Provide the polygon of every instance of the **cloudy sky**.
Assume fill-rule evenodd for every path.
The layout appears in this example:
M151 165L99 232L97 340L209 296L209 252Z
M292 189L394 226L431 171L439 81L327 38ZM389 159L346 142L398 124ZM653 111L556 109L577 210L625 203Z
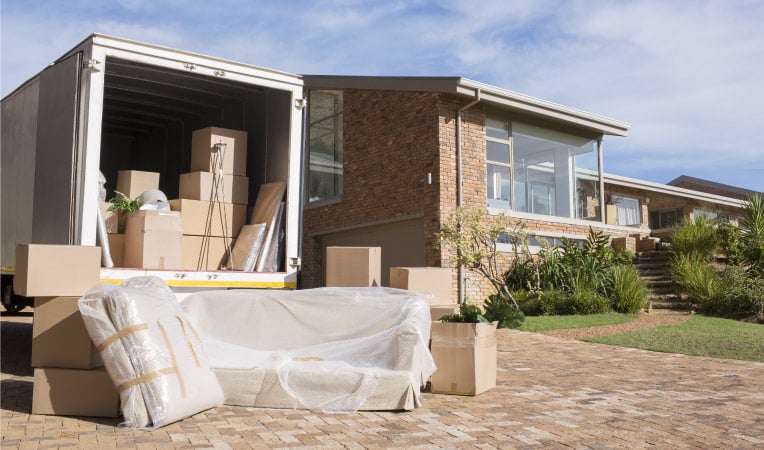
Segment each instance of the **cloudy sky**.
M221 0L197 2L185 0L37 0L2 0L1 10L0 86L3 96L94 31L296 73L368 75L461 76L632 124L628 137L605 139L605 172L663 183L683 174L764 192L764 0L650 0L640 1L558 0L413 1L381 0L289 1Z

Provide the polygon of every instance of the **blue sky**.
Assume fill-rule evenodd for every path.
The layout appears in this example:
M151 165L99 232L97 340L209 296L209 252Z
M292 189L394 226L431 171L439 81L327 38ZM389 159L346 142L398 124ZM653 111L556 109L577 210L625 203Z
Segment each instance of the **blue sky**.
M461 76L632 124L628 137L605 140L605 170L610 173L664 183L683 174L764 192L764 6L761 0L672 0L618 1L583 0L389 1L343 0L317 2L295 1L222 0L198 2L182 0L92 0L48 1L4 0L0 6L0 87L4 96L92 32L97 32L186 50L300 74Z

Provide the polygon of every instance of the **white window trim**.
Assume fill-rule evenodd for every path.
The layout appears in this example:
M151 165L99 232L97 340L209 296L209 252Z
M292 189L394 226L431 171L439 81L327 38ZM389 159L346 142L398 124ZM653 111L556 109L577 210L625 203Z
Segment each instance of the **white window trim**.
M592 226L593 228L605 230L620 234L627 234L642 230L649 232L650 228L641 223L639 227L633 226L608 225L601 222L555 216L529 213L513 211L501 208L487 207L488 215L492 215L497 216L502 214L510 218L514 218L526 220L549 222L569 225L584 226Z

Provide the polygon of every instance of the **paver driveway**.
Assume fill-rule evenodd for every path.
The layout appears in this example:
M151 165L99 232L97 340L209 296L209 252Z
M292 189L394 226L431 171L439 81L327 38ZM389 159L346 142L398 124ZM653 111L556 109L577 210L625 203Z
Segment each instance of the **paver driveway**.
M82 447L99 448L286 448L649 448L764 448L764 364L656 353L562 339L538 334L499 330L499 368L497 388L474 398L423 394L424 407L407 413L363 412L351 414L326 414L308 411L221 407L152 432L116 428L117 420L30 415L32 385L29 359L30 317L3 317L2 330L2 446L28 448Z

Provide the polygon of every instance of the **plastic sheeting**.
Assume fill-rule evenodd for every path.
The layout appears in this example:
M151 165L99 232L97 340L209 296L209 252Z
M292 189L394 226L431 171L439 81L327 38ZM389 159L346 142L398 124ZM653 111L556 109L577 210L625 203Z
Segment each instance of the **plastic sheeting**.
M223 403L224 393L208 362L199 337L190 322L186 319L174 294L158 277L137 277L126 281L120 286L102 284L88 292L79 302L79 308L89 335L99 350L107 370L120 395L124 426L156 428L179 420Z
M192 294L182 300L182 309L199 333L228 398L227 403L274 407L297 407L327 411L352 411L362 409L408 409L419 404L419 391L436 368L428 349L430 329L429 299L410 292L387 288L321 288L301 291L265 290L209 291Z

